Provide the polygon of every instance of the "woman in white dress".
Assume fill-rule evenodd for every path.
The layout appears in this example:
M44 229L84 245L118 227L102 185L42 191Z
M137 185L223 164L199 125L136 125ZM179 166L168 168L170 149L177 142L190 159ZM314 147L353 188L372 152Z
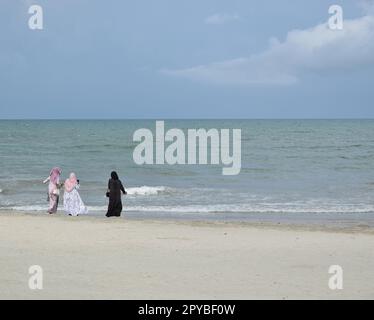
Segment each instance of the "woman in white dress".
M72 216L77 216L82 214L86 214L89 212L88 211L81 198L78 191L79 187L79 181L74 173L71 173L69 179L66 180L64 186L65 190L64 195L64 209L66 213Z

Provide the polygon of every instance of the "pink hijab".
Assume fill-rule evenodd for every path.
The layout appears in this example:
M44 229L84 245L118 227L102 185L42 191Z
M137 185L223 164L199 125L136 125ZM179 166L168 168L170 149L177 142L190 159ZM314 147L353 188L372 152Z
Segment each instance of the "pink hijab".
M60 168L56 167L52 169L50 173L50 180L53 184L57 185L59 183L59 179L62 171Z
M64 185L65 189L67 192L71 192L77 185L78 183L77 178L75 174L76 173L71 173L69 179L66 180Z

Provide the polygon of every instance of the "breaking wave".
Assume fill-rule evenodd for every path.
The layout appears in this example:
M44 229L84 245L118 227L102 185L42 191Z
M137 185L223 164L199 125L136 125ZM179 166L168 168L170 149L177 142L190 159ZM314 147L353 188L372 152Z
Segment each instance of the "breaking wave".
M231 205L225 204L223 205L161 205L157 206L153 205L147 206L143 205L137 206L124 206L124 212L136 212L145 213L149 212L160 213L198 214L221 213L264 213L262 214L271 213L308 213L312 214L323 213L353 213L374 213L374 205L357 205L327 206L305 207L293 207L274 205L268 205L264 206L260 205L247 205L249 204ZM17 206L0 208L2 210L23 211L38 212L47 210L47 206L34 205L30 206ZM94 214L100 212L104 212L107 210L107 206L88 206L89 211Z
M169 188L162 186L157 186L153 187L149 186L140 186L142 187L137 187L127 188L126 190L128 195L140 195L144 196L149 195L156 195L170 189L171 188Z

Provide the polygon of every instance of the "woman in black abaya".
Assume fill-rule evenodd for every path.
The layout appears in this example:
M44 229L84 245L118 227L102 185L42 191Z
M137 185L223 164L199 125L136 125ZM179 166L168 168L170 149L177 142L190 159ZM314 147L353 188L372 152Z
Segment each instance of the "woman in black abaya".
M120 181L117 173L113 171L111 174L111 178L108 183L108 187L107 196L109 197L109 201L108 210L106 216L109 217L115 216L118 217L120 216L122 211L123 206L122 208L121 191L123 194L127 194L123 186L121 181Z

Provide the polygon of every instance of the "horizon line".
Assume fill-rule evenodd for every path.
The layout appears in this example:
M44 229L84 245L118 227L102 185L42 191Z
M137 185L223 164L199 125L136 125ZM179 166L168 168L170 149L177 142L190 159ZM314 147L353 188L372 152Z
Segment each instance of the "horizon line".
M214 121L221 120L374 120L374 118L359 118L361 117L342 118L336 117L338 118L204 118L165 118L159 117L161 118L0 118L0 121L117 121L132 120L137 121L141 120L154 121L179 120L216 120Z

